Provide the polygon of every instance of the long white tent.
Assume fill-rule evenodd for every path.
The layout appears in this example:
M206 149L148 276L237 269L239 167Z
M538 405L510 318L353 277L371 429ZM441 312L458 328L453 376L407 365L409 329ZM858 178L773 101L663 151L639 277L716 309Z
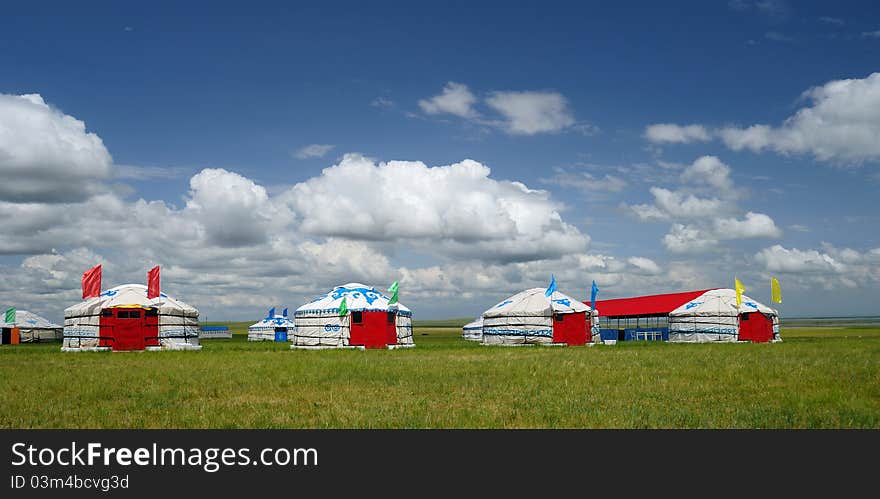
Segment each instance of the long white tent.
M462 331L462 335L463 339L467 340L476 341L481 341L483 334L482 330L483 326L483 321L482 317L481 317L463 326Z
M272 308L269 315L248 328L248 341L288 341L292 335L295 326L293 321L285 314L277 314ZM279 335L276 333L283 333L284 340L278 340Z
M668 316L669 342L724 342L747 341L780 341L778 312L771 308L745 295L741 296L742 306L737 305L735 289L712 289L673 310Z
M100 350L122 349L133 350L154 350L158 349L179 350L200 350L198 313L196 308L162 293L157 298L147 298L147 286L139 284L125 284L106 290L96 297L88 299L65 309L64 339L62 351ZM129 342L133 337L135 341L129 346L121 348L122 341ZM120 336L122 330L131 331L132 335ZM121 317L120 312L128 312L128 318ZM136 326L133 315L137 313Z
M63 337L63 326L53 323L46 319L34 313L23 310L17 310L15 314L15 321L11 323L0 322L0 329L17 327L19 330L19 339L20 343L60 341Z
M391 348L410 347L414 346L412 326L412 311L402 304L389 304L389 297L373 287L358 283L349 283L337 287L298 308L294 314L295 329L292 348L377 348L384 347ZM345 299L345 310L340 314Z
M590 342L591 308L583 303L563 293L556 291L547 297L544 288L532 288L516 294L500 302L482 314L482 343L486 345L563 344L582 344Z

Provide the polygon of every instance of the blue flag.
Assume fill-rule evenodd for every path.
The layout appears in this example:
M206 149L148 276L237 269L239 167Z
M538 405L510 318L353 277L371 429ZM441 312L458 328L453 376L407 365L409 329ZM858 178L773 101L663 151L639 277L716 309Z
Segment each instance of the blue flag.
M591 307L594 311L596 307L595 303L599 290L595 280L592 281L591 296Z
M551 296L557 289L556 281L555 279L555 275L551 274L551 281L547 288L545 292L545 296Z
M288 317L288 309L286 306L283 310L283 314L282 312L283 317Z
M275 307L273 307L269 310L267 318L274 318L275 314Z

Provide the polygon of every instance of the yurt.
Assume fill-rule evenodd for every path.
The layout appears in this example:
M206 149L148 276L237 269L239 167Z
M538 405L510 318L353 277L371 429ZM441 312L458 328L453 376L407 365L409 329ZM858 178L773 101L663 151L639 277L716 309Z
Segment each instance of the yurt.
M294 314L293 349L340 348L390 348L413 347L412 312L402 304L389 304L389 298L375 288L358 283L349 283L338 287L298 308Z
M516 345L539 344L579 345L591 343L591 310L589 306L556 290L547 297L545 288L533 288L521 292L500 302L482 314L482 345Z
M18 328L19 343L60 341L63 337L63 326L53 323L46 319L36 314L23 310L17 310L15 313L15 321L11 323L0 322L0 329L2 329L3 336L0 343L11 343L7 338L10 331L16 328Z
M147 286L138 284L127 284L112 288L82 302L65 309L64 337L62 351L107 350L117 351L168 350L200 350L199 337L198 309L159 292L156 298L147 298Z
M464 340L478 341L482 341L482 317L481 317L463 326L462 331L462 336Z
M284 309L281 315L275 314L275 309L273 306L269 311L266 317L248 328L248 341L270 341L287 342L292 335L294 327L294 322L288 318L287 308Z
M713 289L705 292L669 312L668 319L669 342L725 342L746 341L757 342L780 341L778 312L744 295L741 296L741 306L737 306L736 293L734 289Z

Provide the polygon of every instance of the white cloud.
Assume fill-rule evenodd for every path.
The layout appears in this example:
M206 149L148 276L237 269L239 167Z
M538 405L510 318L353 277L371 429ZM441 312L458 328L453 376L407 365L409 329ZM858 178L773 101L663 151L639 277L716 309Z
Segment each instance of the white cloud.
M504 128L511 134L524 135L533 135L539 133L558 132L574 124L575 120L568 109L567 101L564 96L556 92L518 91L506 91L502 92L494 92L486 99L486 103L505 118Z
M874 31L862 32L861 35L862 38L880 38L880 29Z
M709 133L704 126L695 124L683 126L669 123L662 123L649 125L646 129L644 134L645 138L654 143L689 143L698 141L702 142L709 141L711 138Z
M0 179L0 201L53 203L83 200L102 190L104 180L110 178L112 159L100 138L94 133L86 131L85 123L49 106L39 94L17 95L0 94Z
M782 232L775 224L772 218L764 214L751 212L747 212L744 219L728 218L721 218L713 220L715 238L720 239L730 240L737 239L764 238L778 238L782 236Z
M663 244L671 253L701 253L717 247L719 241L758 238L778 238L783 234L769 215L747 211L741 219L737 215L743 212L738 204L741 197L732 180L730 167L714 156L703 156L684 168L679 176L681 187L675 190L654 186L649 190L654 199L652 204L622 205L623 209L630 212L642 222L655 221L672 222L670 230L662 239Z
M756 124L744 128L731 126L715 130L710 134L717 137L728 147L736 151L747 149L757 153L769 150L782 154L811 154L819 160L840 163L855 163L880 160L880 141L876 140L880 133L880 73L874 73L863 79L835 80L818 87L812 88L803 93L802 97L810 102L811 106L803 107L777 127L765 124Z
M778 42L787 43L794 43L797 41L794 37L777 32L773 31L765 33L764 37L769 40Z
M662 272L661 268L653 260L643 257L629 257L627 262L639 271L635 273L639 273L647 275L657 275Z
M774 245L759 251L754 258L770 272L797 273L841 273L847 270L845 265L828 254L813 250L788 249L780 245Z
M588 172L579 171L574 173L558 167L552 177L541 179L542 182L550 184L579 189L584 191L597 192L620 192L626 187L627 182L620 177L608 174L600 177Z
M335 145L329 144L311 144L298 149L294 154L294 156L299 159L318 158L323 157L336 147Z
M346 155L340 163L324 170L320 176L294 186L288 197L291 205L302 219L300 227L303 232L313 235L381 241L408 241L429 251L457 255L477 255L505 260L522 260L551 257L586 249L590 238L562 220L559 205L551 201L547 192L530 189L521 183L490 179L490 168L470 159L448 166L430 167L420 162L394 161L378 164L360 155Z
M454 82L448 82L444 87L442 93L427 99L419 100L418 104L423 111L428 114L441 114L446 113L469 119L477 118L479 115L473 108L477 99L470 91L466 85Z
M221 169L204 169L190 179L190 197L187 202L185 212L197 220L207 242L211 244L234 247L257 244L265 242L273 230L281 229L292 221L293 216L286 208L270 200L265 188L238 174Z

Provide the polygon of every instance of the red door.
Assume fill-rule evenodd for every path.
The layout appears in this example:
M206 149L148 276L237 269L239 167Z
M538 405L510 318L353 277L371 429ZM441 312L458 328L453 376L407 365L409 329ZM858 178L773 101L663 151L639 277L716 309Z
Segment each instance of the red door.
M558 314L554 314L553 321L553 343L565 343L569 345L584 345L587 341L589 336L587 320L585 311L580 313Z
M396 331L395 327L394 314L380 311L365 311L361 312L351 312L351 328L350 345L361 345L367 348L384 348L390 344L396 344Z
M750 313L744 313L740 315L739 336L739 340L746 340L754 342L767 342L771 340L773 332L772 320L761 312L752 312Z
M144 350L146 345L145 336L145 319L144 314L145 310L141 309L113 309L115 321L112 328L114 340L112 350L119 351Z

